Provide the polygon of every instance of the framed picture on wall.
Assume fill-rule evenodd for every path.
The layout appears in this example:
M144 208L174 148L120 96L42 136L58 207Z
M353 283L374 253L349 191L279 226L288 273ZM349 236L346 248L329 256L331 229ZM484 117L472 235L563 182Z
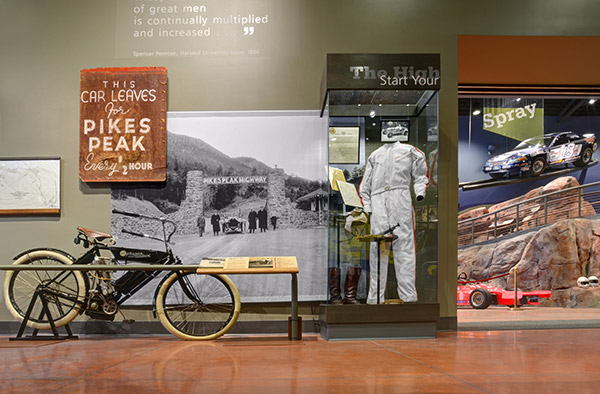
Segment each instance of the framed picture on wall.
M329 164L359 164L359 143L360 127L329 127Z
M409 120L382 120L381 125L381 142L391 142L396 141L405 142L409 140L409 128L410 124Z
M60 158L0 158L0 215L60 214Z

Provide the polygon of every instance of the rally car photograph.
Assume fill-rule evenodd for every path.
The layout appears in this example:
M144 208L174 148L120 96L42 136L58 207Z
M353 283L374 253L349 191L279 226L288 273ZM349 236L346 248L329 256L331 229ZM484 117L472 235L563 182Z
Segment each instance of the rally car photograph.
M409 131L408 126L409 125L408 121L387 121L382 123L382 131L381 129L382 137L382 141L408 141L408 135Z
M389 128L385 130L383 130L383 134L387 136L389 138L396 136L404 136L408 134L408 128L400 125L401 126L397 126Z
M585 167L591 162L593 153L597 148L596 136L592 134L579 135L571 132L557 132L527 139L523 141L510 151L493 157L487 161L483 167L484 172L494 178L499 179L514 176L538 176L548 169L559 167L564 168L570 164L579 167Z

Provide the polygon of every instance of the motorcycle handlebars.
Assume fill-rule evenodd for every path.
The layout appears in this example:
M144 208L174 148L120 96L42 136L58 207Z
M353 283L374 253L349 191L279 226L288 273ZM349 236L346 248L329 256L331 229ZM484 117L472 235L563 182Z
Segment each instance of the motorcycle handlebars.
M140 214L127 212L114 209L113 208L112 213L123 215L126 216L134 217L138 217L142 216Z
M161 222L163 233L163 239L160 239L142 234L137 233L125 230L121 231L132 235L141 236L149 238L157 239L165 242L165 245L170 242L172 236L173 236L177 229L175 222L166 218L149 216L141 214L123 211L113 209L112 213L135 218L139 218L149 220L153 220ZM165 223L169 223L172 227L171 231L168 234L166 228Z

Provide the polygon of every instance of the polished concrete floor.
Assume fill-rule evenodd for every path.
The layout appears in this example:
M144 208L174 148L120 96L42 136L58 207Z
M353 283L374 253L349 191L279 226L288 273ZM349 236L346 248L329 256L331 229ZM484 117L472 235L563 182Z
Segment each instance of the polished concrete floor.
M542 330L438 332L436 339L326 341L314 335L304 336L303 341L289 342L286 336L226 336L212 342L186 342L170 336L124 337L81 337L77 340L36 342L24 341L9 341L8 337L0 337L0 393L240 393L397 393L417 392L438 393L596 393L600 392L600 329L550 329Z

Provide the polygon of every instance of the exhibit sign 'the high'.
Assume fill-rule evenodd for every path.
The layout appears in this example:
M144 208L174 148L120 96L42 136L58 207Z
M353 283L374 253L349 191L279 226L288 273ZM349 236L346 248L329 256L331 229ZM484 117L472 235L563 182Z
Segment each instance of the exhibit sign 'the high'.
M85 69L80 71L80 164L79 177L85 182L140 181L164 181L166 177L166 144L167 70L163 67L133 67L131 68L107 68Z

